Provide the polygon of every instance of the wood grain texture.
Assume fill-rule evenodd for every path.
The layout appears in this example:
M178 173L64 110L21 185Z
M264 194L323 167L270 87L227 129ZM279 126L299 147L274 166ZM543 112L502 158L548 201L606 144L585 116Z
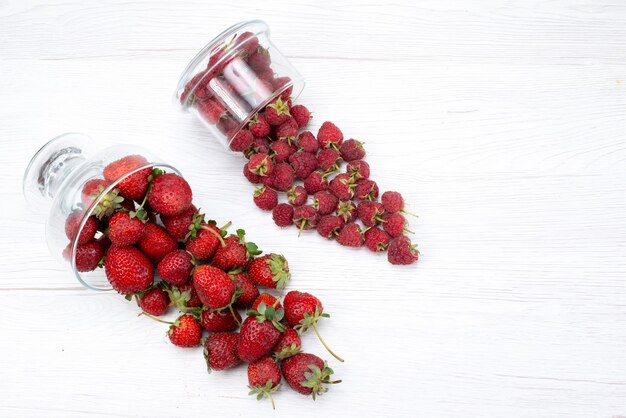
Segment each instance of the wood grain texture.
M1 334L0 417L118 417L258 416L531 417L609 417L626 415L626 182L626 5L605 1L403 1L385 5L362 1L193 2L52 0L0 2L0 154L2 199L0 205L0 328ZM318 294L332 316L320 329L347 363L330 362L343 381L315 403L285 388L276 396L278 411L247 397L245 368L207 376L200 350L177 350L166 341L163 326L136 315L138 309L115 295L85 291L50 257L43 235L44 220L31 217L21 195L21 175L29 158L44 141L64 131L85 131L102 144L131 143L154 146L190 180L198 203L213 217L244 227L264 251L284 251L293 269L292 287ZM369 160L381 189L399 189L420 218L411 222L424 257L414 268L392 268L382 257L342 248L311 234L298 239L293 230L278 230L268 215L252 207L250 186L240 174L242 159L224 151L192 116L175 111L170 99L178 76L195 51L226 26L251 17L268 21L274 41L304 75L308 85L300 99L315 112L313 128L330 118L349 136L365 140ZM324 354L313 335L305 336L307 350Z

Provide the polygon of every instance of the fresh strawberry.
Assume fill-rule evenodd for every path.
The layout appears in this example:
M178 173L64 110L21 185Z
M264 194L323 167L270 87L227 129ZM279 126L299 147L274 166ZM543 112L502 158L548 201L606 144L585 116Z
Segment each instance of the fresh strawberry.
M160 218L164 226L169 233L174 237L181 240L184 239L189 232L190 231L189 226L193 223L193 219L195 214L197 210L195 206L191 205L188 209L181 213L177 215L171 216L161 216Z
M339 202L338 198L329 192L325 191L320 191L315 193L313 197L313 201L312 205L317 211L320 216L328 215L334 212L337 208Z
M274 166L274 169L271 175L264 177L262 181L264 185L270 187L275 190L280 191L287 191L292 185L294 181L294 173L292 168L290 164L286 163L279 163Z
M401 213L397 212L386 216L383 219L383 229L393 238L398 237L406 233L414 233L407 228L407 223L405 217Z
M167 254L176 250L179 242L173 237L162 227L155 224L149 223L145 225L143 237L139 240L137 245L143 252L153 263L158 264Z
M187 251L181 250L176 250L169 253L158 263L157 270L160 277L164 280L173 285L178 286L183 285L188 283L191 276L191 273L194 267L193 258Z
M265 113L264 115L266 120L270 125L277 126L282 124L288 120L291 116L289 109L288 103L279 97L272 103L268 105L265 109Z
M193 285L196 290L199 297L203 304L209 308L214 309L221 309L225 307L229 307L234 301L235 297L235 287L231 278L223 271L215 267L207 265L202 265L195 268L193 275Z
M168 332L168 337L173 344L179 347L193 347L199 345L202 337L202 328L198 320L193 316L188 314L184 314L177 319L171 326Z
M377 227L367 229L364 235L364 242L366 247L370 250L374 252L386 251L389 245L390 240L390 236L383 230Z
M313 134L309 131L303 131L298 137L298 144L301 150L316 155L319 149L319 143Z
M263 115L258 114L253 118L252 118L248 124L250 132L252 133L254 137L265 137L269 135L270 131L270 126Z
M378 202L364 201L360 201L357 207L357 213L359 218L363 223L367 227L371 227L376 225L383 221L383 217L384 211L382 204Z
M332 148L328 148L320 151L317 156L318 162L318 166L322 171L327 172L335 172L339 170L339 165L342 159L340 153L336 149Z
M254 259L248 268L248 273L251 280L258 285L270 288L283 289L291 277L287 260L282 255L270 253L258 258Z
M282 305L279 300L279 299L267 292L263 292L256 298L251 307L252 310L257 311L261 303L265 303L266 306L273 306L275 310L282 309Z
M230 143L230 147L232 151L239 152L243 152L252 146L254 139L254 135L250 131L246 129L242 129L235 134L232 139Z
M281 140L277 140L279 141L275 141L271 144L271 148L274 154L274 159L277 163L281 163L288 162L290 156L296 152L297 150L296 146L293 143Z
M318 166L318 160L314 154L301 151L299 151L290 156L289 160L290 164L293 168L295 176L299 179L305 180Z
M336 213L345 223L349 223L355 221L357 217L357 208L351 200L341 201L340 199Z
M194 308L198 308L202 307L202 303L192 283L188 283L180 286L164 286L174 306L181 311L186 312L195 312Z
M168 294L160 287L157 286L150 289L138 296L138 304L143 311L151 315L158 316L163 315L168 309L170 302Z
M291 107L290 111L292 116L297 124L298 128L302 128L306 126L311 118L311 114L307 108L303 105L295 105Z
M234 311L234 316L226 312L214 310L203 310L201 316L201 321L204 328L210 332L223 332L236 330L241 322L241 317L238 311Z
M329 185L328 190L333 194L340 200L344 201L351 200L354 196L354 189L356 188L356 184L352 178L347 174L342 173L337 175L330 181Z
M288 200L290 204L296 207L301 206L305 204L307 200L307 192L305 188L296 184L295 186L291 187L287 193Z
M224 239L225 246L219 247L212 260L212 265L217 268L227 271L235 269L243 268L248 264L249 260L252 256L260 254L261 252L253 242L245 242L245 231L241 229L236 230L237 235L232 235Z
M105 262L105 270L107 278L114 289L121 294L130 294L140 292L146 289L152 284L154 277L154 268L149 259L140 251L134 247L126 246L113 246L108 250Z
M248 308L252 305L259 295L259 290L249 277L245 272L234 271L229 273L229 276L233 279L235 286L238 295L234 305L237 307Z
M265 303L261 303L256 311L252 310L248 312L249 316L243 322L240 332L238 351L239 358L246 362L254 362L270 352L280 337L284 327L280 322L284 314L282 309L276 309L271 306L266 306Z
M265 356L253 363L249 363L247 372L250 392L249 395L253 395L257 397L257 400L260 400L267 396L271 401L273 409L276 409L272 395L278 388L281 378L281 372L279 367L275 360L269 356Z
M227 116L226 110L223 104L214 98L210 98L205 101L201 101L196 104L196 110L201 118L211 125L215 125L219 121ZM199 91L203 89L197 89L196 93L201 92Z
M78 235L78 244L84 244L93 239L98 229L99 222L95 216L91 216L87 218L79 236L79 227L85 215L85 212L79 210L71 213L65 221L65 232L68 239L72 242Z
M321 148L328 148L330 147L339 148L343 140L343 135L341 131L337 126L332 123L327 121L322 124L318 131L317 138Z
M283 376L289 385L297 392L306 395L312 395L313 399L329 390L323 385L328 384L333 384L340 383L341 380L330 381L330 376L334 373L323 360L313 354L303 353L300 353L288 358L282 362L281 368Z
M364 241L363 232L360 226L356 222L352 222L346 224L341 230L339 234L336 239L338 243L344 246L354 247L358 247L362 246Z
M225 230L230 222L220 229L215 225L214 221L204 222L204 214L195 215L187 237L186 250L197 260L203 261L208 260L213 257L217 250L221 246L226 246L223 237L226 233Z
M174 173L166 173L157 176L152 182L152 189L148 196L148 202L152 208L161 215L170 216L178 215L184 212L191 207L192 201L192 192L190 187L186 180Z
M286 326L284 332L281 337L273 348L273 354L274 358L278 361L283 360L296 354L300 352L302 345L301 339L299 333L289 326Z
M91 204L110 183L104 179L96 178L87 181L83 186L81 194L81 200L85 209L89 208Z
M391 241L388 250L388 260L391 264L398 265L406 265L411 264L417 261L419 257L419 252L416 247L418 245L412 245L410 239L405 236L399 236Z
M312 195L320 191L327 190L328 186L328 182L325 174L320 171L313 171L303 182L305 188L308 194Z
M248 168L252 173L263 177L271 174L273 170L274 165L269 155L265 153L259 153L251 156L248 164Z
M261 182L262 178L262 177L256 174L252 173L249 169L249 163L244 164L243 172L244 176L248 179L249 182L253 184L257 184Z
M80 272L86 272L91 271L100 266L103 257L105 253L105 251L100 243L96 240L93 239L85 243L77 245L75 261L76 269ZM71 257L72 247L73 243L69 243L63 253L65 258L69 261Z
M365 151L363 147L363 143L357 140L353 139L349 139L341 143L339 150L341 154L342 159L347 162L363 159L365 155Z
M289 226L293 224L293 217L294 207L287 203L280 203L274 208L272 213L273 219L277 226L281 227L285 227Z
M355 161L350 161L347 165L346 169L346 173L352 178L356 181L356 180L369 178L370 174L370 169L369 165L366 161L362 160L353 160Z
M325 238L332 239L338 235L344 224L344 222L341 217L334 215L327 215L321 217L319 221L317 226L317 230L320 235Z
M369 179L358 179L355 193L355 197L361 200L367 200L374 201L378 198L379 190L377 184L373 181Z
M125 209L125 210L130 211L134 210L135 206L132 200L126 199L120 195L118 189L114 189L110 192L98 197L99 200L97 204L93 209L93 212L96 217L101 220L108 218L117 211ZM102 188L100 195L105 191Z
M133 174L127 175L136 170L149 164L147 160L142 156L138 155L129 155L113 162L109 164L104 168L103 173L105 180L110 183L122 179L116 186L121 196L133 200L141 200L147 192L149 184L149 177L152 171L150 167L145 168Z
M313 229L316 227L319 220L319 215L313 207L309 206L300 206L295 209L293 216L293 221L300 231Z
M236 366L242 362L238 355L238 348L240 336L238 333L232 332L214 333L207 338L204 344L204 354L209 373L213 370L225 370Z
M290 143L295 140L298 134L298 124L293 118L289 118L282 124L277 127L275 134L276 138L280 141L284 141Z
M270 188L264 186L260 188L256 188L254 193L253 200L257 207L263 210L271 210L275 208L278 203L278 196L277 192Z
M278 77L274 79L272 83L274 87L274 89L278 91L282 91L281 98L286 101L290 101L289 99L291 95L293 90L293 86L289 84L293 81L288 77Z
M145 224L142 220L135 216L131 216L131 212L117 212L110 218L108 226L108 236L112 243L112 244L122 246L135 244L143 237L145 230Z

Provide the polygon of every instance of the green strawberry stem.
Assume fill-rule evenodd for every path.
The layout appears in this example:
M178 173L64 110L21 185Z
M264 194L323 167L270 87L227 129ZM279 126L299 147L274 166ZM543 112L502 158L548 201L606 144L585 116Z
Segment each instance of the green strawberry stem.
M315 320L312 324L314 330L318 338L322 344L331 355L341 362L344 362L344 359L343 359L333 352L325 342L321 336L317 327L316 321ZM328 382L331 383L339 383L337 382Z
M237 318L234 311L231 302L231 304L228 305L228 308L233 318L239 327L241 326L241 323Z
M144 311L138 315L144 315L158 322L169 325L174 325L174 323L173 322L165 321L155 317L150 314L149 314ZM332 355L332 352L331 353Z
M212 228L206 227L207 226L203 226L200 228L207 230L213 234L217 237L221 244L221 247L225 247L226 245L220 233L216 231Z

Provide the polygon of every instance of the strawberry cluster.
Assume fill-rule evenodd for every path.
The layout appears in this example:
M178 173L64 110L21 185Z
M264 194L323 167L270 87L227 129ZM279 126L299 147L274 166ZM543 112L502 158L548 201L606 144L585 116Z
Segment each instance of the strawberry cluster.
M88 181L83 187L81 208L70 214L66 221L65 228L70 243L64 252L69 261L73 245L77 246L75 264L78 271L84 272L103 267L111 286L130 301L134 298L146 316L169 325L168 336L173 345L184 347L203 346L208 370L224 370L247 362L250 394L271 399L282 378L297 392L315 397L327 390L326 384L339 383L329 378L333 372L323 360L313 354L301 353L301 334L311 327L332 355L343 361L330 350L320 336L317 324L319 319L328 317L320 300L311 294L297 291L288 291L283 300L259 287L282 291L291 278L287 260L282 255L273 253L263 255L255 244L246 240L244 230L238 229L233 235L226 232L231 223L219 228L214 221L207 221L192 202L192 191L186 180L175 173L166 173L149 165L144 157L131 155L111 163L104 169L102 178ZM171 309L179 310L180 314L174 322L168 322L157 318ZM88 207L93 215L84 218ZM247 316L243 321L241 312Z
M370 178L370 167L364 159L365 151L362 143L354 139L345 140L342 131L331 122L323 122L316 135L306 129L312 114L304 105L291 103L293 87L288 77L276 77L269 50L260 45L256 36L248 32L236 36L229 43L216 46L211 52L207 67L192 78L181 93L181 101L193 107L201 118L231 140L230 147L233 151L241 152L249 159L243 168L243 173L250 182L257 185L253 194L254 203L263 210L272 211L274 222L281 227L296 226L300 231L314 229L324 238L334 239L341 245L352 247L364 246L374 252L387 251L388 261L393 264L411 264L418 260L419 253L408 237L403 198L398 192L385 192L380 197L377 183ZM259 91L272 92L276 98L253 117L243 129L215 91L238 91L223 74L234 60L245 67L257 84L247 94Z

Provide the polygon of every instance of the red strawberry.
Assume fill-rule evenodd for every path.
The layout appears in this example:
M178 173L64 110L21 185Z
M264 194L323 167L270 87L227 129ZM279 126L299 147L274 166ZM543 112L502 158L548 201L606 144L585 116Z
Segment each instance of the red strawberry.
M232 151L239 152L243 152L252 146L254 139L254 135L250 131L246 129L242 129L235 134L230 143L230 147Z
M223 104L214 98L209 98L208 100L204 101L197 102L196 106L196 110L201 118L211 125L215 125L219 121L227 116L226 110ZM199 89L195 92L200 92L201 90L206 91L206 89Z
M266 396L270 399L273 409L276 409L272 395L277 389L281 379L281 372L279 367L272 357L266 356L255 362L248 365L248 379L250 392L249 395L255 395L259 401Z
M203 215L197 213L194 218L188 237L186 245L186 250L197 260L203 261L208 260L215 255L218 248L225 245L223 237L225 233L224 230L229 224L220 229L211 221L205 224Z
M307 193L312 195L320 191L326 190L328 187L328 182L325 174L319 171L313 171L304 181L304 188L306 189Z
M292 356L300 352L302 345L300 336L297 331L287 325L284 332L281 337L273 348L273 355L276 360L280 361Z
M325 172L334 172L339 170L339 165L341 161L341 157L340 152L333 148L328 148L320 151L317 156L318 161L318 165L321 170Z
M154 268L148 258L140 251L134 247L126 246L113 246L108 250L105 262L105 270L107 278L114 289L121 294L130 294L140 292L146 289L152 284L154 277Z
M302 128L307 125L307 124L311 118L311 114L307 108L303 105L295 105L291 107L290 112L292 116L297 124L298 128Z
M266 306L272 306L275 310L282 309L282 305L278 299L269 293L263 292L256 298L252 305L251 309L257 312L261 303L265 303Z
M416 247L418 245L412 245L410 239L405 236L401 236L392 240L389 246L388 253L388 260L391 264L398 265L406 265L411 264L417 261L419 257L419 252Z
M77 245L75 261L76 269L80 272L86 272L91 271L99 267L105 251L100 243L95 240L91 240L85 243ZM73 243L69 243L63 253L65 258L69 261L71 256L72 248Z
M258 258L254 259L248 268L248 272L250 279L258 285L271 288L283 289L291 277L291 273L289 271L288 263L283 255L270 253Z
M336 213L345 223L349 223L355 221L357 217L357 209L354 205L352 201L347 200L345 201L339 201L338 207Z
M293 217L294 207L287 203L280 203L274 208L272 213L273 219L277 226L281 227L285 227L289 226L293 224Z
M327 215L334 212L337 208L338 204L338 198L332 194L326 191L320 191L315 193L313 197L313 201L312 205L317 211L320 216Z
M310 206L301 206L294 209L293 221L300 231L300 233L304 230L308 230L313 229L316 227L319 220L319 215L315 209Z
M357 207L357 212L358 216L366 227L374 226L383 221L382 215L384 214L384 210L382 205L378 202L364 201L360 201Z
M165 216L172 216L181 214L191 207L192 201L192 192L190 187L186 180L174 173L166 173L156 177L152 182L152 189L148 196L148 202L153 210Z
M374 201L378 198L379 190L377 184L373 181L369 179L358 179L355 193L355 197L361 200L367 200Z
M333 384L340 383L342 380L331 381L330 376L334 373L323 360L313 354L303 353L299 353L283 361L281 368L284 378L293 389L297 392L306 395L312 394L314 400L318 396L328 391L324 384Z
M241 317L238 311L234 311L234 316L229 313L213 310L203 310L201 316L201 321L204 328L210 332L223 332L236 330L241 322Z
M365 178L365 179L369 178L370 174L370 169L369 165L366 161L362 160L356 160L354 161L350 161L347 165L346 169L346 173L355 180L361 179Z
M276 138L281 141L287 141L290 145L292 141L294 141L298 134L298 124L293 118L289 118L282 124L278 126L275 132Z
M405 217L401 213L398 212L388 215L383 218L383 229L393 238L398 237L406 233L414 233L406 227L407 223Z
M227 271L245 267L252 256L260 254L261 252L253 242L245 242L245 231L241 229L236 230L237 235L232 235L224 239L225 246L219 247L212 260L212 265L217 268Z
M269 135L270 131L270 126L263 115L258 114L253 118L252 118L248 124L250 132L252 133L254 137L265 137Z
M277 192L267 187L255 188L253 200L257 207L263 210L271 210L275 208L278 203L278 196Z
M247 317L244 321L241 328L238 349L238 354L240 359L246 362L254 362L270 352L280 337L284 327L278 322L282 319L283 313L282 309L276 310L270 306L266 307L263 302L259 307L259 311L250 311L251 316Z
M116 186L122 196L132 200L141 200L148 190L149 182L148 178L151 174L153 168L147 167L131 175L127 175L136 170L149 164L147 160L142 156L138 155L129 155L111 163L106 166L103 171L104 179L111 183L123 178Z
M303 131L298 137L298 144L301 150L316 155L319 149L319 143L313 134L309 131Z
M79 232L80 225L86 213L82 211L74 211L67 217L65 224L65 232L67 237L71 242L75 239ZM95 216L91 216L86 219L85 224L78 237L78 244L84 244L93 239L98 229L99 222Z
M168 294L160 287L153 287L138 297L138 304L143 311L151 315L158 316L163 315L168 309L170 302Z
M297 150L296 146L292 143L280 140L279 141L275 141L271 144L271 148L274 153L274 160L279 163L287 162L292 154L294 154Z
M193 273L193 285L199 297L203 304L212 309L220 309L231 305L234 301L235 289L234 283L226 273L215 267L207 265L203 265L196 267Z
M344 161L350 162L348 161L361 160L365 155L365 151L363 147L363 143L357 140L353 139L349 139L341 144L339 150Z
M280 191L286 191L292 186L294 179L294 173L292 168L290 164L286 163L279 163L274 166L274 169L271 175L264 177L262 181L264 185L270 187L275 190Z
M356 184L351 177L347 174L342 173L337 175L330 181L329 185L328 190L333 194L340 200L344 201L351 200L354 195L354 189L356 186Z
M265 118L267 122L271 125L277 126L282 124L288 120L291 116L289 109L288 103L280 97L272 103L268 105L265 109Z
M257 184L261 182L262 177L256 174L252 173L249 169L249 163L244 164L243 172L244 176L248 179L249 182L253 184Z
M325 238L332 239L336 237L339 233L345 222L339 216L333 215L327 215L320 218L317 226L317 230L320 235Z
M145 225L143 221L137 217L133 217L129 212L117 212L110 218L108 226L109 231L108 234L109 238L113 244L122 246L135 244L143 237L145 230Z
M332 123L327 121L322 124L318 132L317 137L319 143L321 148L328 148L330 147L339 148L343 140L343 135L341 131L337 126Z
M197 293L191 282L180 286L169 286L165 287L171 300L173 305L177 307L180 311L186 312L190 310L190 308L197 308L202 307L202 302L199 298Z
M187 251L181 250L176 250L169 253L158 263L157 270L160 277L164 280L173 285L178 286L183 285L188 283L194 266L192 256Z
M204 355L206 360L209 373L213 370L225 370L236 366L241 363L237 350L239 343L240 334L233 332L224 332L222 333L216 333L208 336L204 344Z
M180 347L193 347L199 345L202 335L202 328L198 320L191 315L185 314L177 319L171 326L168 332L168 337L173 344Z
M173 237L162 227L155 224L149 223L145 225L144 235L138 242L138 246L143 252L153 263L157 264L169 253L177 249L178 241Z
M81 200L85 209L89 208L91 204L109 184L109 182L103 179L96 178L87 181L83 186L81 194Z
M318 166L318 160L314 154L302 151L298 151L289 157L290 164L293 168L295 176L300 179L305 180Z
M390 236L384 231L378 227L374 227L367 230L364 235L365 245L368 249L374 252L386 251L390 241Z
M93 209L93 214L100 220L108 218L117 211L124 209L128 211L133 211L135 208L134 202L121 196L118 189L114 189L110 192L98 197L98 202Z
M252 305L259 295L259 290L249 277L247 273L234 271L228 274L233 279L238 295L234 305L237 307L249 308Z
M307 200L307 192L304 187L297 185L288 190L287 194L288 200L290 204L297 207L305 204Z
M189 232L189 226L193 223L193 219L195 214L197 210L195 206L191 205L188 209L181 213L177 215L171 216L160 216L161 220L164 226L170 234L174 237L178 239L184 239Z
M364 238L363 237L363 232L361 228L358 224L352 222L345 225L341 230L339 234L336 239L337 242L342 245L352 247L359 247L363 245Z
M261 176L266 176L271 174L273 170L274 166L272 161L268 154L264 153L259 153L251 156L248 165L248 169L254 174Z

